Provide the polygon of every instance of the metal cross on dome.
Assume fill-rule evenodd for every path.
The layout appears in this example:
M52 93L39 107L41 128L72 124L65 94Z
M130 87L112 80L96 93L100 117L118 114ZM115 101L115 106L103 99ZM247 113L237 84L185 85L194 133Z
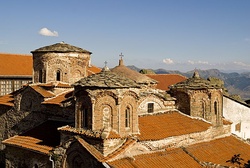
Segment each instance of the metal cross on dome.
M121 59L125 56L121 53L120 55L119 55Z

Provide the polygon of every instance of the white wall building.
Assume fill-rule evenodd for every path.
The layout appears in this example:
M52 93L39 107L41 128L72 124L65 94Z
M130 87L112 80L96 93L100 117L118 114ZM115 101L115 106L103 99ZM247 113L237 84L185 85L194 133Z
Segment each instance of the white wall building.
M246 104L239 102L226 96L223 96L223 115L225 118L226 119L231 121L232 123L231 128L231 132L236 135L244 139L250 139L250 106Z

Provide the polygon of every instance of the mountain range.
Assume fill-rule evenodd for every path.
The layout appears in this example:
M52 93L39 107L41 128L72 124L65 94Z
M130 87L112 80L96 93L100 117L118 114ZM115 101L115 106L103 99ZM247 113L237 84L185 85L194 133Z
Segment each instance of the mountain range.
M242 99L243 100L249 100L250 98L250 72L238 73L237 72L229 73L222 72L217 69L213 69L205 70L196 69L199 73L202 78L206 79L209 77L215 77L220 79L224 81L224 87L229 91L227 92L231 95L239 95ZM189 78L190 77L193 75L194 71L195 70L186 72L175 71L162 69L151 70L153 69L147 69L147 72L158 74L180 74ZM131 69L135 70L139 72L144 69L141 69L134 66L127 66Z

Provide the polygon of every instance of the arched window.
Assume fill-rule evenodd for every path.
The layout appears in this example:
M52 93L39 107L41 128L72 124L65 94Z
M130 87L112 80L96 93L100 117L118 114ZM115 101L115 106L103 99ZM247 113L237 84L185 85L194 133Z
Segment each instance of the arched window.
M125 111L125 127L130 127L130 109L128 106Z
M218 111L218 106L216 100L214 103L214 112L216 116Z
M61 81L61 71L59 70L57 70L56 75L56 81Z

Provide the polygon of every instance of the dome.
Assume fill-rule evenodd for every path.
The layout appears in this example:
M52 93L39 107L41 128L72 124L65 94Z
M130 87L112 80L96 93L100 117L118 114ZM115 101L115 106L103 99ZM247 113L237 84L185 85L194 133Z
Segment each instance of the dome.
M31 51L31 53L46 52L50 52L65 53L70 52L87 53L92 54L91 52L75 46L62 42L61 42L59 43L58 43L51 45L43 47L40 48L33 51Z
M151 78L150 78L145 75L131 69L127 67L123 64L123 60L121 58L119 61L119 65L115 67L112 69L111 70L111 71L116 73L122 76L124 76L135 81L136 82L140 84L153 84L157 83L156 81Z

